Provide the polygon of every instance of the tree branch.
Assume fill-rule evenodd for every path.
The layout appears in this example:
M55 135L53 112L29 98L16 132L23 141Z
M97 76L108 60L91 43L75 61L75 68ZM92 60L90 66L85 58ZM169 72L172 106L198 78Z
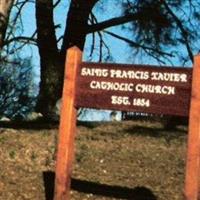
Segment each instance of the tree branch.
M188 39L188 33L185 29L181 21L180 20L174 13L170 8L166 2L165 0L161 0L161 1L165 7L166 9L173 18L175 21L177 25L181 32L181 34L184 40L184 43L188 52L188 54L190 58L190 59L193 63L193 54L191 49L190 46Z
M139 44L133 41L126 38L113 33L109 31L102 31L105 32L107 34L108 34L114 37L127 43L137 48L141 48L147 50L153 51L161 55L169 56L170 57L174 57L173 54L172 54L165 52L159 50L154 48Z
M61 1L62 0L57 0L54 4L53 6L54 8L58 6L58 5Z
M37 44L37 40L38 39L34 38L37 32L36 30L32 35L31 37L21 36L14 37L10 39L5 41L4 43L4 47L5 46L13 42L20 41L22 41L27 44L27 43L32 42L34 42L34 44Z
M25 1L21 2L19 3L19 2L15 4L15 6L18 10L15 17L12 22L12 25L8 25L10 26L10 29L7 34L6 40L13 34L13 30L15 30L15 28L14 28L16 25L17 21L19 17L20 15L21 17L21 13L24 6L26 5L27 1ZM19 8L18 6L19 5Z
M32 38L24 36L20 36L12 38L9 40L5 41L5 45L7 45L13 42L17 41L18 42L22 42L26 43L26 44L30 42L34 42L35 45L37 45L37 39L36 38Z
M107 28L114 26L115 26L127 23L137 19L138 17L138 15L136 14L130 14L120 17L116 17L99 23L91 25L88 25L87 33L90 33L100 31Z

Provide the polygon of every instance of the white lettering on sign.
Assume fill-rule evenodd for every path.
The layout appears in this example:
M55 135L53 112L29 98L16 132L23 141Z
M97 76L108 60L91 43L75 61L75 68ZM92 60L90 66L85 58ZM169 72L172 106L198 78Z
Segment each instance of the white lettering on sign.
M115 95L111 96L111 104L116 105L131 105L130 100L129 102L129 97L125 96L113 96Z
M131 103L128 96L120 96L112 95L111 98L111 104L116 105L121 105L130 106L131 104ZM139 107L150 107L150 101L149 99L141 98L134 98L132 101L132 105Z
M131 92L134 91L134 84L130 83L123 83L113 82L99 81L101 82L97 81L91 81L90 84L90 88L93 89L105 90L118 91L127 91Z
M188 80L187 74L183 73L178 73L170 72L172 73L164 72L158 72L154 71L150 73L151 72L146 71L136 70L122 70L116 69L118 70L112 69L107 69L93 68L85 67L81 69L81 76L100 77L117 78L122 79L122 78L126 79L145 80L159 81L176 82L181 82L186 83Z
M134 98L133 101L133 105L135 106L146 107L150 107L150 100L149 99L141 98Z
M131 79L144 80L148 80L149 78L149 72L147 71L135 71L131 70L127 71L123 70L117 70L111 69L110 72L110 78L124 78Z
M175 87L173 86L168 86L164 85L164 86L159 85L143 84L136 84L135 87L133 83L123 83L115 82L97 81L91 81L90 84L90 88L95 90L99 90L116 91L122 91L131 92L135 91L138 93L152 93L166 95L175 95Z
M82 68L81 73L82 76L89 76L104 77L108 77L109 74L107 69L92 68Z
M169 73L153 72L151 74L151 80L162 81L177 82L187 82L187 74L170 73Z
M169 86L163 85L165 86L157 85L151 85L141 84L137 84L135 88L136 92L141 93L153 93L157 94L170 95L175 95L175 87L171 86Z

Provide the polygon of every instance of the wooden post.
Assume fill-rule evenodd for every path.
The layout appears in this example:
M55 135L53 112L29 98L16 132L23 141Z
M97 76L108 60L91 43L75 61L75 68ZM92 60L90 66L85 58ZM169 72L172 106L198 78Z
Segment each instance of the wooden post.
M187 158L186 169L185 190L185 199L188 200L199 200L200 198L200 55L196 56L195 55L194 62L193 73L192 88L191 103L190 107L189 128Z
M82 58L82 53L77 47L73 47L68 50L67 55L65 67L64 83L63 90L62 102L61 111L59 131L58 147L57 154L56 172L55 185L55 189L54 200L69 200L70 192L70 188L72 168L72 164L74 156L74 143L76 127L76 110L74 106L75 96L76 77L77 69L80 63Z

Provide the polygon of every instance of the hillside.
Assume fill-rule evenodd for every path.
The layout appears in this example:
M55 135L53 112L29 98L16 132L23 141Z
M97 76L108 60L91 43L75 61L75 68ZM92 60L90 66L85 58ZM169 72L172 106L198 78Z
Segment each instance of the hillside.
M181 200L183 196L184 175L187 133L187 126L179 126L176 130L170 131L166 131L161 123L138 120L133 121L120 122L88 123L79 123L77 127L76 150L76 158L74 164L71 195L71 200L81 200L85 199L92 200L130 199L135 200ZM39 123L14 125L7 124L1 125L0 132L0 199L5 200L48 200L52 199L54 176L55 155L58 130L56 124L41 124Z

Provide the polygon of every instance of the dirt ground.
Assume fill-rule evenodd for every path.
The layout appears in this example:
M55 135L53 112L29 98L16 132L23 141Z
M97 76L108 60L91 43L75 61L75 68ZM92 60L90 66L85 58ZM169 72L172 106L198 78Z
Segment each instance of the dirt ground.
M174 131L166 131L160 122L137 121L93 123L81 123L77 126L76 149L76 153L72 179L71 200L113 200L117 199L146 200L183 200L183 195L187 131L187 126L178 126ZM43 124L37 123L15 124L2 124L0 130L0 200L52 200L53 196L54 180L54 172L58 131L57 124Z

